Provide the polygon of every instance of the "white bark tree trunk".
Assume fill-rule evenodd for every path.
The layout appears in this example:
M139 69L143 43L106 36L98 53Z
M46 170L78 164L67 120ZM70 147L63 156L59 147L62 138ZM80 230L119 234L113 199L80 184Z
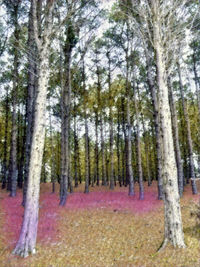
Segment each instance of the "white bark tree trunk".
M19 255L23 257L28 257L29 253L34 254L35 252L35 248L37 233L39 202L40 179L42 164L43 151L44 147L45 133L45 125L46 103L47 93L48 77L48 48L39 53L40 57L40 61L38 83L38 89L36 98L35 113L35 119L32 144L31 151L28 181L25 206L24 217L19 240L18 241L13 253Z
M38 51L38 84L36 93L35 108L34 121L34 125L32 139L30 161L29 166L28 179L28 183L26 195L25 208L23 221L19 239L15 248L13 254L19 255L23 257L27 257L30 253L33 254L36 252L35 245L36 247L37 229L38 224L39 202L40 180L41 173L43 153L45 137L46 106L47 94L47 89L49 77L49 53L50 35L52 28L52 14L54 5L54 1L47 1L46 8L46 12L44 20L44 29L40 39L39 36L38 25L37 21L36 0L32 0L31 4L33 5L33 18L35 41L37 45Z
M166 68L164 58L164 48L162 44L161 33L162 31L160 18L159 13L159 2L152 0L153 22L153 36L154 46L156 54L157 76L157 80L159 91L159 96L160 106L159 104L161 123L161 131L163 152L162 165L163 194L165 214L165 234L164 241L161 247L161 249L165 247L169 241L174 247L185 248L183 229L182 228L182 223L180 205L180 201L178 189L177 176L177 168L175 158L175 154L173 144L173 140L171 119L171 115L169 103L168 93L166 72Z

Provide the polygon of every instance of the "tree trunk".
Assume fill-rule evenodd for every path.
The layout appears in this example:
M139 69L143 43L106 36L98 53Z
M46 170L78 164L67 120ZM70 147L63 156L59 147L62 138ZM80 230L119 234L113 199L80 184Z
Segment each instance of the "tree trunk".
M171 86L170 81L168 82L169 96L169 100L171 109L172 121L173 137L175 150L176 160L178 175L178 181L179 193L180 197L182 197L183 191L183 182L184 178L183 171L183 167L182 163L180 147L179 138L179 134L177 117L175 104L173 92Z
M121 160L120 153L120 115L119 106L118 109L117 124L117 170L118 180L120 187L122 186L121 171L121 167L120 158Z
M96 110L95 119L95 134L96 138L95 151L95 175L96 185L99 186L99 155L98 140L98 110Z
M184 95L184 89L183 87L181 73L180 66L178 63L178 66L179 82L181 97L182 103L184 115L185 120L186 124L187 134L187 139L189 154L190 173L190 174L192 189L193 194L197 194L198 193L197 190L195 178L195 171L193 153L193 145L191 135L191 130L189 117L187 109L186 101Z
M25 206L24 217L21 231L20 236L15 249L13 253L25 257L30 253L35 254L35 246L37 234L39 203L40 179L42 164L42 159L44 146L45 136L45 119L47 90L48 80L48 48L47 51L40 51L40 58L38 84L38 88L36 100L35 115L35 122L33 132L29 169L28 182Z
M169 241L174 247L185 247L184 240L181 215L179 193L178 194L177 171L174 149L173 144L173 140L171 120L171 116L169 104L167 83L166 78L166 71L164 61L164 54L160 35L161 29L161 23L158 9L159 5L158 1L152 0L151 3L154 15L153 20L153 25L154 45L156 54L157 76L158 89L159 94L161 127L162 145L163 150L162 169L163 190L163 194L165 213L165 234L164 241L161 247L161 249L165 247Z
M61 139L61 170L60 191L60 206L64 206L66 204L68 188L68 184L69 164L70 164L69 159L69 127L70 113L71 91L71 73L70 69L71 61L71 49L70 45L66 39L65 52L65 79L64 84L62 87L62 96L61 100L62 106L62 112Z
M49 76L49 53L50 35L52 27L52 21L51 21L54 4L54 2L48 2L47 7L48 11L45 15L44 24L43 43L40 38L39 40L37 23L36 0L31 0L32 11L33 16L35 39L38 49L38 87L36 96L35 109L35 113L34 120L35 120L32 138L31 152L30 159L28 178L28 183L26 195L25 207L23 221L19 239L15 248L13 254L19 255L23 257L28 257L29 253L33 254L36 252L35 247L36 243L38 220L39 202L40 180L42 165L42 160L45 138L46 105L47 95L47 91Z
M125 102L124 104L125 100L123 96L122 100L122 104L121 102L122 108L122 127L124 138L124 142L123 155L122 160L123 168L122 172L123 171L122 175L123 185L127 186L129 184L128 169L128 145L126 132L125 121Z
M17 101L18 96L19 76L18 70L19 64L19 54L18 50L19 44L19 29L18 18L19 2L17 2L14 6L14 28L15 26L14 35L15 39L14 46L14 59L13 80L12 102L13 111L12 109L12 120L11 141L11 146L10 157L9 170L10 188L7 188L10 190L10 194L11 198L16 196L17 182L17 105L18 99Z
M132 88L134 89L134 103L135 107L136 123L136 139L137 157L138 172L139 180L139 199L142 200L144 199L144 195L143 178L142 161L141 154L141 150L140 133L140 129L139 114L137 101L136 94L136 88Z
M74 175L75 187L78 187L78 147L77 132L76 120L75 101L74 102ZM75 98L75 93L74 95L74 100Z
M34 114L35 100L38 81L37 83L37 63L38 52L35 44L34 35L33 17L32 12L33 12L32 8L33 8L31 4L30 15L29 13L28 35L28 48L29 46L31 52L28 59L28 85L27 90L26 111L26 115L27 125L26 130L25 151L25 158L24 175L23 196L22 205L25 206L26 193L27 189L28 175L29 170L30 154L31 150L32 138L34 123Z
M150 169L149 153L149 142L147 134L145 125L144 121L144 117L143 114L141 114L142 118L143 134L145 148L146 160L146 172L147 176L148 186L151 186L152 182L151 178Z
M113 142L114 144L113 135L113 114L112 103L112 99L111 76L111 63L110 52L107 52L108 64L108 80L109 98L109 123L110 141L110 189L113 190L114 188L114 159Z
M3 161L2 172L2 189L4 189L6 188L7 178L7 169L8 165L7 158L7 151L8 135L8 125L9 109L9 103L8 92L8 88L6 88L6 103L5 110L6 108L5 121L5 126L4 143Z
M88 127L88 117L86 107L87 97L85 79L85 71L84 58L83 60L83 65L82 76L83 80L84 100L84 111L85 129L85 189L84 193L88 194L89 193L89 189L90 173L90 169L89 162L90 158L89 153L89 144Z
M156 93L155 85L153 80L151 62L150 58L147 51L146 55L147 63L147 80L148 86L150 90L152 98L152 101L154 113L153 115L154 117L155 128L156 144L156 149L157 155L156 153L157 159L157 170L158 190L158 199L162 199L162 177L161 179L162 174L161 170L162 170L161 164L162 160L161 140L160 131L159 112L158 101Z
M71 98L71 61L72 51L74 47L75 43L74 28L71 19L69 18L66 24L66 37L64 49L65 62L64 63L65 72L64 79L64 83L62 86L62 81L63 77L62 72L62 57L60 60L61 65L60 68L61 74L62 100L61 98L62 104L62 115L61 138L61 158L62 156L61 163L61 171L60 192L60 205L63 206L65 205L67 197L68 185L68 181L70 178L70 185L71 183L71 178L69 177L70 159L70 150L69 145L70 145L69 141L70 135L70 120ZM61 57L62 55L62 47L61 49ZM72 12L71 7L69 12Z
M101 139L101 146L102 162L102 185L105 186L106 186L107 182L106 184L106 168L105 153L105 144L104 139L103 124L102 114L100 114L100 123Z

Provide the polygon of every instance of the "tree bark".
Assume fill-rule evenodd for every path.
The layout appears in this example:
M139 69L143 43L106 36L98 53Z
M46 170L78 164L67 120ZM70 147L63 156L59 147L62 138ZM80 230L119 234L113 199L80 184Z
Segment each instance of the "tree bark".
M26 111L26 116L27 124L26 131L25 152L24 178L23 191L23 195L22 206L25 206L26 193L27 189L28 175L29 170L30 154L31 150L32 138L34 123L34 110L37 85L38 84L37 79L37 61L38 53L35 42L34 37L33 12L33 7L31 3L30 14L29 13L28 35L28 46L31 52L28 59L28 85L27 90Z
M62 110L61 141L61 170L60 191L60 205L63 206L66 204L68 188L69 173L70 163L70 151L69 147L70 127L70 120L71 98L71 57L73 48L75 44L74 39L74 29L70 18L67 22L66 31L66 37L64 49L65 62L64 63L65 72L64 79L64 84L60 87L62 87L62 97L61 102ZM63 76L61 72L61 84L62 82Z
M6 103L5 107L6 111L5 116L5 125L4 142L4 147L3 158L2 175L2 189L4 189L6 188L7 180L7 173L8 163L7 158L8 150L7 152L8 135L8 126L9 110L9 103L8 92L8 88L6 88Z
M147 63L147 81L149 89L151 94L153 107L154 113L154 121L155 129L156 143L157 169L158 190L158 199L162 199L162 177L161 179L162 174L161 169L162 171L161 163L162 165L162 158L161 141L160 128L160 124L158 100L156 92L156 90L152 75L152 70L150 57L149 56L147 51L146 55Z
M19 239L15 248L13 254L19 255L23 257L28 257L29 253L34 254L36 251L35 246L36 242L38 221L39 202L40 180L42 164L43 148L44 150L45 132L46 108L47 93L47 89L49 76L49 53L50 35L52 27L52 21L51 21L54 4L54 2L47 2L47 9L48 11L45 15L44 23L43 44L40 40L38 34L37 20L36 9L36 0L32 0L31 4L33 5L33 16L34 26L35 40L37 44L39 55L38 64L38 85L36 97L35 108L35 114L34 118L35 120L32 139L30 162L29 167L28 182L25 205L24 216L21 230Z
M134 103L135 107L136 123L136 139L137 157L138 174L139 178L139 199L142 200L144 199L144 195L143 178L142 162L141 153L141 149L140 132L140 127L139 116L138 105L136 95L136 88L133 88L134 92Z
M164 241L161 247L161 249L165 247L169 241L174 247L185 247L181 215L179 193L178 194L177 171L174 149L173 144L173 140L171 120L171 116L169 104L168 92L166 76L166 67L164 61L164 53L160 34L162 30L161 27L161 21L159 9L159 1L152 0L151 2L153 17L153 34L154 46L156 54L157 76L158 89L159 94L161 127L162 145L163 150L162 169L163 190L163 194L165 213L165 234Z
M17 107L18 97L19 75L18 71L19 63L19 51L18 53L19 47L19 32L18 15L20 4L18 0L15 5L14 3L13 9L14 15L14 28L15 26L14 35L15 39L14 46L14 61L13 76L13 80L12 101L12 108L13 106L12 115L12 120L11 141L9 170L9 174L10 186L8 182L11 198L16 196L17 184Z
M184 178L183 171L183 167L182 163L180 147L179 138L179 134L177 116L175 104L173 92L171 87L170 80L168 83L169 95L169 99L171 111L172 121L173 136L174 144L176 159L177 168L178 174L178 181L179 193L180 197L182 197L183 191L183 182Z
M107 52L108 66L108 80L109 98L109 123L110 141L110 189L113 190L114 188L114 156L113 145L114 141L113 136L113 114L112 103L112 99L111 76L111 63L110 52Z
M198 193L197 190L195 178L195 171L193 153L193 145L191 135L191 130L189 117L187 109L186 102L184 95L184 90L182 81L180 65L178 63L178 65L179 85L180 89L182 103L184 116L186 124L187 134L187 139L189 154L190 173L190 174L192 189L193 194L197 194Z

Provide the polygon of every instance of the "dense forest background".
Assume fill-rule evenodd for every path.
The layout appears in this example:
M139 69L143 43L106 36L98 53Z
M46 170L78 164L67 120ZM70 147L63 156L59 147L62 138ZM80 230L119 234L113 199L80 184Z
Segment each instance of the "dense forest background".
M66 74L65 70L70 66L71 78L71 89L69 130L69 176L70 190L80 182L84 181L87 173L90 185L109 182L110 177L122 185L127 185L128 181L126 158L129 149L132 153L133 176L137 182L140 176L150 184L152 180L158 179L159 171L158 166L156 132L155 125L156 109L155 104L152 100L152 92L148 77L149 67L152 68L153 81L155 84L155 66L149 61L137 32L137 28L140 21L134 23L129 20L131 8L127 9L123 3L117 2L108 10L105 2L97 7L97 3L91 1L67 22L71 27L64 27L59 35L52 43L50 49L50 80L48 88L45 143L43 157L41 181L60 181L61 173L60 165L61 159L61 93ZM1 9L1 22L0 26L1 34L1 90L0 139L1 181L9 186L13 171L17 177L17 184L21 188L26 174L25 165L27 149L26 145L27 125L30 119L29 108L28 82L27 75L31 75L37 79L37 56L33 55L33 51L29 44L31 40L28 36L28 1L5 1ZM178 50L177 60L170 67L170 76L168 80L171 90L171 107L175 117L174 139L178 138L181 160L184 176L184 183L188 183L193 176L191 168L199 176L200 148L199 124L200 100L199 90L200 85L199 76L199 18L196 14L198 7L198 1L187 7L189 14L182 26L177 24L173 34L182 35L177 37L179 43L174 54ZM71 63L66 58L66 49L70 50ZM149 56L153 57L153 51L148 51ZM56 13L57 21L61 15ZM188 29L182 27L188 23ZM61 0L59 8L63 8ZM189 20L193 17L192 25ZM192 155L193 163L189 160ZM127 144L131 140L131 147Z

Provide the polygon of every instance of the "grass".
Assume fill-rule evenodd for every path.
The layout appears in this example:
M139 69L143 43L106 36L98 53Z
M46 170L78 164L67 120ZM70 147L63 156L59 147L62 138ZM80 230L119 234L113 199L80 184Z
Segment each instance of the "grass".
M90 189L93 193L86 195L79 193L84 190L82 186L75 190L77 193L69 196L67 206L63 208L58 208L58 192L54 195L50 195L50 185L46 184L41 187L40 216L40 223L39 236L37 246L37 254L24 259L11 255L11 252L14 247L20 229L19 218L22 216L20 208L17 207L21 200L21 195L18 191L18 197L10 202L5 191L0 191L0 262L0 267L13 267L32 266L36 267L55 266L61 267L70 266L97 266L101 267L106 266L131 266L162 267L166 266L173 267L200 267L200 226L198 225L195 217L191 217L191 210L195 208L195 203L199 196L192 196L190 187L188 185L181 201L183 224L187 249L174 249L170 246L160 253L155 253L163 240L164 222L163 207L162 202L152 199L154 195L156 199L156 185L154 184L149 188L145 186L147 192L145 201L141 205L138 199L138 194L135 198L126 197L127 192L127 188L121 188L117 187L111 194L107 188L97 187ZM15 217L9 219L15 209ZM95 194L96 190L101 193ZM9 206L4 204L9 202ZM13 203L17 203L15 207Z

